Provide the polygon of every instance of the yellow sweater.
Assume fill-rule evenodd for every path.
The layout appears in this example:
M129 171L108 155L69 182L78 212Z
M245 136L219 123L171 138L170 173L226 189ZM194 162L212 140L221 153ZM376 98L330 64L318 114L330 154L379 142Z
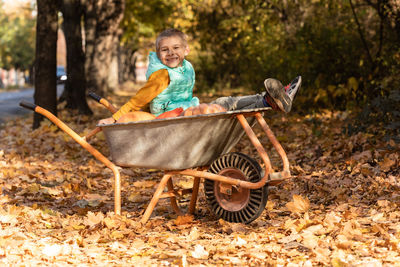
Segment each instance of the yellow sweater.
M161 69L154 72L149 78L145 85L125 104L115 113L111 116L116 120L117 120L123 115L132 111L138 111L144 107L148 104L159 94L169 86L170 80L168 72L166 69Z

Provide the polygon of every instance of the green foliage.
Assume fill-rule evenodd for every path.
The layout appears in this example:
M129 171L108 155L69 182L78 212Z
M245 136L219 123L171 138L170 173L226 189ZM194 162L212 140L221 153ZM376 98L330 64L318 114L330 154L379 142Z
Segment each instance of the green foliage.
M230 85L231 86L262 84L262 73L266 72L266 67L262 60L264 51L263 46L270 46L267 48L276 50L275 44L262 42L261 40L270 38L269 32L279 38L279 32L270 32L264 26L270 18L267 13L262 12L255 1L248 1L244 3L241 1L222 1L200 1L194 6L197 24L194 24L191 31L195 39L198 39L200 48L199 58L197 63L198 83L200 89L209 88L218 83L222 86Z
M138 1L132 0L127 0L126 5L124 18L121 24L123 31L121 41L124 46L129 47L133 50L142 49L153 49L155 36L161 31L170 27L176 27L181 28L187 26L191 12L190 11L190 5L187 5L192 1L168 0L142 0Z
M29 69L33 62L35 54L35 18L32 17L32 10L28 8L17 14L6 14L0 5L0 37L1 35L0 44L0 67L7 69L14 68L24 70Z
M296 101L306 107L347 108L362 104L370 99L374 87L389 88L394 86L396 71L400 65L399 53L400 31L400 5L395 2L380 1L380 5L373 5L371 1L327 0L271 1L252 0L248 1L238 0L203 0L199 1L187 0L166 0L134 1L127 1L126 15L123 24L124 33L123 42L135 48L153 48L153 41L158 32L168 27L177 27L189 34L192 39L190 43L192 51L189 57L195 67L197 76L196 86L199 91L217 91L236 87L247 88L247 93L259 92L263 90L263 80L268 77L275 77L286 83L300 73L303 77L303 88Z
M307 107L347 108L369 99L370 87L382 82L382 77L387 77L390 69L395 69L399 65L400 61L394 57L395 53L396 35L394 29L384 22L374 8L368 5L356 5L356 19L353 14L349 1L310 0L292 1L239 1L218 0L214 1L199 1L194 6L196 17L190 32L200 44L199 58L196 62L197 84L203 91L213 87L230 86L246 86L249 92L262 90L262 81L268 77L275 77L287 83L295 76L299 74L303 76L303 88L297 101ZM361 24L359 29L356 20ZM361 39L365 39L366 47Z
M258 0L196 0L127 0L124 19L121 23L121 45L130 53L141 49L146 55L154 46L155 35L169 26L178 28L189 34L191 51L188 58L194 65L197 75L196 88L201 91L216 91L235 88L248 89L245 93L262 92L264 78L275 77L286 83L299 74L303 76L303 87L296 100L296 108L302 106L306 110L312 107L334 108L345 109L363 105L378 95L386 96L400 87L398 76L400 67L400 5L399 1L335 0L262 1ZM7 68L12 66L27 69L32 63L34 55L34 20L31 16L31 10L27 10L17 15L7 15L0 9L0 66Z

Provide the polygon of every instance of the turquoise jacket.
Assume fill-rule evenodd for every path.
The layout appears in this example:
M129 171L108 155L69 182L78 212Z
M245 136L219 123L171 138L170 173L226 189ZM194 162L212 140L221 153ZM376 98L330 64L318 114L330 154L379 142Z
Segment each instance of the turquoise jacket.
M181 107L185 110L189 107L199 105L199 100L197 97L193 97L193 89L195 81L195 73L190 61L184 60L181 67L171 68L161 63L155 52L150 52L149 59L149 65L146 74L146 78L148 79L152 73L161 69L166 69L169 74L170 82L169 86L153 99L150 103L150 109L151 113L157 116L164 112L172 110Z

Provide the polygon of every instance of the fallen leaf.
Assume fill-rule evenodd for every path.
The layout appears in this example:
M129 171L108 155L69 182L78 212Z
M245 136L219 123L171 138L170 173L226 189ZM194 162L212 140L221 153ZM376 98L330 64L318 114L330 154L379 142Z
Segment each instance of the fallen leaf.
M333 267L347 267L350 265L347 262L339 258L333 258L331 262L332 266Z
M200 233L197 227L193 227L190 232L187 238L192 241L196 240L200 237Z
M176 224L174 225L183 225L193 223L193 221L194 217L191 215L184 215L182 216L178 216L174 223Z
M368 176L372 176L374 175L373 168L369 163L365 163L360 166L360 171L363 175Z
M246 244L248 244L246 243L248 242L243 239L239 237L236 237L232 243L233 243L233 245L241 247L242 246Z
M86 218L85 217L84 224L90 227L94 226L100 223L101 223L104 218L104 214L100 212L99 212L96 214L90 211L89 211Z
M195 250L191 252L192 257L193 257L197 259L208 259L209 253L205 250L203 246L199 244L197 244L194 249Z
M144 202L148 200L148 197L144 196L141 192L135 192L131 193L128 197L128 201L131 202Z
M379 162L378 163L382 171L386 172L390 170L394 165L395 167L396 162L395 160L388 158L390 157L385 157L383 161Z
M286 244L294 241L300 239L300 235L298 234L296 234L292 233L291 235L287 236L285 236L279 239L278 242L279 243Z
M222 219L219 219L219 223L222 227L223 232L230 234L234 232L247 232L247 230L242 223L231 223L226 221Z
M47 245L43 248L42 253L48 257L54 257L58 256L62 254L62 246L60 245L55 244L51 245Z
M318 245L318 237L317 237L313 234L309 232L305 232L302 234L301 235L303 239L303 242L304 246L310 249L313 249L317 247Z
M157 183L156 181L149 181L143 180L145 181L137 181L133 183L134 188L135 187L146 188L154 187Z
M94 201L96 200L102 202L100 201L104 201L108 200L108 196L104 195L96 194L85 194L84 199L88 201Z
M372 161L372 154L370 150L367 150L360 153L356 154L355 154L351 157L355 160L359 162L365 163L363 162L368 162Z
M117 220L112 218L106 217L103 221L105 225L107 228L112 229L117 228L120 224Z
M390 203L388 200L378 200L377 203L379 207L388 207Z
M323 235L327 232L324 228L322 224L315 224L317 225L312 225L302 230L305 232L308 232L318 236Z
M325 225L332 229L336 226L336 224L340 222L342 220L341 216L340 216L335 212L331 211L325 216L324 221L323 221Z
M293 213L302 213L307 212L310 206L310 203L308 199L306 197L305 200L302 196L298 195L293 195L293 201L286 204L287 209Z
M124 238L124 233L121 231L116 230L111 233L111 238L116 239L120 239Z

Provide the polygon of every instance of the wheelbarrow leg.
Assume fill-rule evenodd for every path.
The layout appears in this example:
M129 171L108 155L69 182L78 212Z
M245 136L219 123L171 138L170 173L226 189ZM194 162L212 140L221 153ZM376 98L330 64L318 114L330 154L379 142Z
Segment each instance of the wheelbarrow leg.
M190 204L189 208L188 213L189 214L193 215L195 210L197 200L198 196L199 187L200 181L200 177L194 177L193 188Z
M176 199L176 197L175 196L171 196L170 199L171 205L173 209L178 215L182 215L183 214L179 207L178 206ZM173 178L169 179L167 183L168 189L170 191L174 191L174 187L173 184L172 179Z
M164 189L172 175L170 174L165 174L161 180L145 212L140 222L144 224L145 223L147 222L151 215Z

